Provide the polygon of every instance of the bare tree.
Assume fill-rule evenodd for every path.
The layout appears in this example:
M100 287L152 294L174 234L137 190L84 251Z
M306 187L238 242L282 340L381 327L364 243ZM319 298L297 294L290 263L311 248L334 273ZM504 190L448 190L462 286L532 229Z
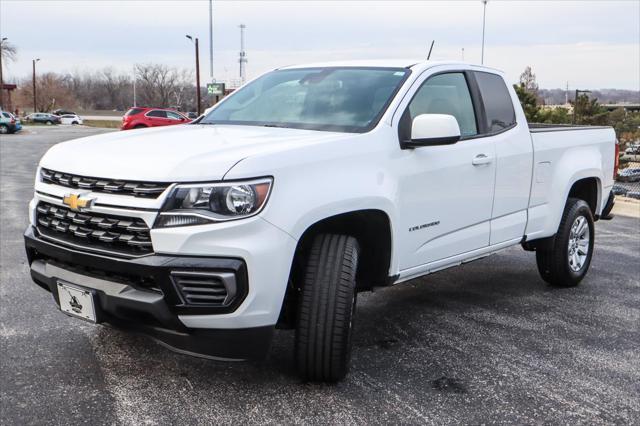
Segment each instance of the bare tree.
M7 61L15 62L17 58L17 47L10 42L4 39L1 44L1 48L0 53L2 62Z
M531 67L527 66L524 71L520 76L520 80L519 81L522 87L528 92L533 94L537 96L538 89L539 89L538 85L536 81L536 75L532 71Z
M165 65L159 64L136 64L136 71L138 78L138 95L142 104L160 107L166 107L170 106L172 96L175 92L178 82L178 71L174 68L170 68Z
M17 48L12 44L6 40L0 40L0 107L2 107L4 103L4 94L3 63L7 61L15 61L17 57Z
M38 78L38 109L51 109L55 102L55 107L70 108L79 108L83 110L124 110L133 105L133 83L131 74L122 72L110 67L95 71L73 71L64 75L49 73ZM139 104L157 107L173 107L183 110L193 111L195 107L195 88L193 84L193 71L168 67L161 64L136 65L137 74L136 85ZM22 106L33 105L29 98L31 92L30 75L22 81L19 97Z
M37 92L36 107L37 111L44 112L50 111L58 107L74 108L77 102L73 93L68 87L63 76L53 73L44 73L38 77L36 85ZM31 79L26 77L19 86L16 97L16 104L20 106L24 109L24 106L32 105L33 95Z

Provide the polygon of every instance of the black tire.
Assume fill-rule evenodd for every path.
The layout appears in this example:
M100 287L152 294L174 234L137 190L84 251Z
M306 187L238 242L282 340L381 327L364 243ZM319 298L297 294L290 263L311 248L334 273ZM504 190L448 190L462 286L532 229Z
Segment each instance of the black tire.
M54 123L51 121L46 121L45 124L47 125L51 125Z
M147 128L148 126L141 124L137 124L139 125L136 125L132 128L135 129Z
M356 275L359 253L359 247L356 239L346 235L322 234L315 238L307 261L301 296L299 302L295 338L295 350L297 369L302 378L309 381L336 382L345 377L349 369L352 327L356 298Z
M594 222L591 210L586 202L579 199L569 197L555 238L550 248L536 250L536 259L539 272L544 281L554 286L561 287L570 287L577 286L585 276L588 271L593 254L594 240ZM584 218L588 227L588 239L586 257L583 262L576 264L575 268L580 267L576 271L570 259L570 240L572 236L572 228L580 216Z
M70 124L74 125L78 125L79 123L76 121L74 121Z
M8 134L9 132L9 130L7 126L5 125L0 125L0 134Z

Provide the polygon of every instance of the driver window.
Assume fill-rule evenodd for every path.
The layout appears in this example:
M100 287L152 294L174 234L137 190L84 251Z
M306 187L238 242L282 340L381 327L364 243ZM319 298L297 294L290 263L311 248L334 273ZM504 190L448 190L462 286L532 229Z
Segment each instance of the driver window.
M447 73L437 75L430 78L424 83L416 93L408 108L411 121L417 116L421 114L446 114L454 116L457 120L459 125L462 137L472 136L477 134L476 118L468 86L465 77L463 73Z

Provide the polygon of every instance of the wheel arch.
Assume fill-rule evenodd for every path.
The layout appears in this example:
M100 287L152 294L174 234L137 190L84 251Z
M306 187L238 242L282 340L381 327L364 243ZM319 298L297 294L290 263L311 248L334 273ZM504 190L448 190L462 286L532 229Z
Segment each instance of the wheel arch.
M602 185L601 181L598 177L592 176L590 177L586 177L576 180L571 186L567 195L567 200L570 198L578 198L584 200L589 206L594 218L597 218L600 211L602 196Z
M288 325L295 325L297 299L304 273L306 259L314 239L317 235L325 233L343 234L353 236L358 241L360 248L360 254L356 280L358 290L369 290L375 286L381 286L388 285L391 280L389 275L392 259L392 230L391 219L385 211L377 209L364 209L344 212L320 219L307 227L299 238L295 251L279 322Z

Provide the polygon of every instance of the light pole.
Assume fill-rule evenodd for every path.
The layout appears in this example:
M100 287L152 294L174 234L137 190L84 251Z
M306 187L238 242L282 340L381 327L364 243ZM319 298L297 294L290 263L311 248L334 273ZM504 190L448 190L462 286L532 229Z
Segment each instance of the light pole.
M209 0L209 52L210 56L209 60L210 70L210 82L212 83L214 82L213 75L213 7L212 0Z
M0 40L0 108L5 106L4 105L4 86L2 72L2 45L6 39L8 38L4 37Z
M485 34L486 14L486 7L488 0L482 0L483 6L483 20L482 37L482 41L481 60L481 64L485 63L484 62L484 56L485 38Z
M36 62L40 61L40 58L35 58L37 59L33 59L33 79L32 77L33 83L33 99L34 113L37 112L37 108L36 81Z
M191 35L185 35L188 39L195 43L195 49L196 71L196 91L197 113L199 117L201 114L201 103L200 84L199 61L199 50L198 39L196 36L195 40Z

